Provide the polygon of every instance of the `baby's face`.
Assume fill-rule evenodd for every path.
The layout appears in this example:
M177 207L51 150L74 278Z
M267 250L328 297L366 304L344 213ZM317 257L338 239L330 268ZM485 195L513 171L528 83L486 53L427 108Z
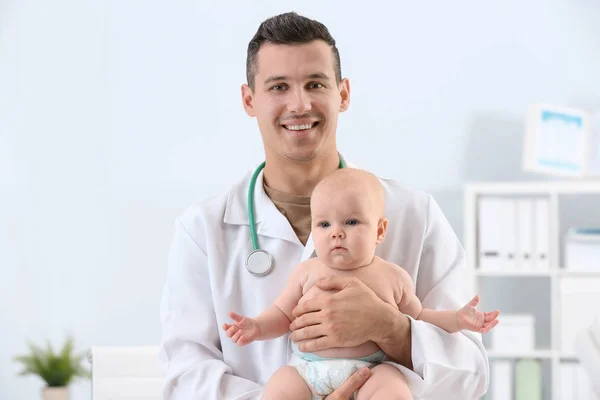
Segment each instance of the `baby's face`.
M369 264L374 255L381 223L379 216L374 211L375 207L370 197L362 194L356 189L321 192L318 198L313 199L311 211L312 219L312 235L317 256L331 267L338 269L352 269Z

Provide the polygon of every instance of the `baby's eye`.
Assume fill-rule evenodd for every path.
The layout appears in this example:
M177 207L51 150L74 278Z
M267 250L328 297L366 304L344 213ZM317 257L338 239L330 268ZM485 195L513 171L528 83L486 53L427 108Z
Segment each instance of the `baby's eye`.
M351 219L347 221L347 224L350 225L355 225L359 224L359 221L355 219Z
M330 226L331 225L327 222L320 222L318 225L319 227L326 228Z

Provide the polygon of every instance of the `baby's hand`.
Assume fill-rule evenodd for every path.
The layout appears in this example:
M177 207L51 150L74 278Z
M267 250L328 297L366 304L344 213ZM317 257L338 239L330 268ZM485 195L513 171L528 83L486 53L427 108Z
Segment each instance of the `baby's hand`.
M472 300L457 312L459 325L461 329L482 333L486 333L499 323L498 322L497 318L499 314L498 310L491 312L481 312L476 309L476 307L479 302L479 296L475 296Z
M260 327L255 319L246 317L230 312L229 315L233 321L232 325L224 323L222 327L224 331L226 331L227 336L231 338L233 342L238 344L240 346L244 346L249 344L258 339L260 335Z

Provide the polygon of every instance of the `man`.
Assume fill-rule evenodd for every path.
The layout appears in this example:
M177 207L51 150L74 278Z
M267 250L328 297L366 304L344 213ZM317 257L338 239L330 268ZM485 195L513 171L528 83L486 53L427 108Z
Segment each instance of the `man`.
M310 227L309 201L312 190L321 179L341 166L336 143L337 115L348 108L350 100L349 80L342 79L339 53L325 25L290 12L263 21L248 47L247 64L247 84L242 86L243 105L248 115L257 119L265 150L265 167L258 173L253 192L250 174L225 194L190 208L178 219L169 258L169 268L161 312L163 327L161 360L166 371L165 399L258 399L263 385L276 370L288 362L290 341L300 342L300 351L311 352L333 347L354 346L369 340L376 342L393 364L406 375L415 399L473 399L481 397L487 390L489 378L488 361L479 335L467 331L451 335L429 324L411 319L383 302L366 286L355 280L332 280L319 283L322 289L331 290L331 295L313 299L296 308L290 336L238 348L225 336L221 326L228 321L228 312L233 310L251 316L270 305L284 286L288 273L296 264L313 255ZM386 216L390 222L386 240L378 249L377 255L406 269L415 283L415 291L425 307L436 309L456 309L470 299L464 288L467 280L464 251L438 206L429 195L406 188L393 181L382 180L386 194ZM253 243L250 230L256 226L258 246L272 255L275 265L269 274L260 277L250 274L244 265ZM357 373L327 399L348 399L369 377ZM249 195L255 202L256 215L251 219L247 203Z

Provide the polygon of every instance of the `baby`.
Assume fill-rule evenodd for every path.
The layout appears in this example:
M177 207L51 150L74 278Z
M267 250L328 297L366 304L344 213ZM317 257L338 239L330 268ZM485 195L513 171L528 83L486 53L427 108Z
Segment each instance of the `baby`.
M431 323L451 333L464 329L482 333L487 332L497 324L498 311L484 313L476 310L477 296L461 309L453 311L440 311L425 309L415 294L410 276L402 267L375 256L375 249L385 238L388 221L384 218L384 191L378 179L370 173L355 169L345 168L336 171L318 183L311 197L312 238L315 245L316 256L301 263L292 271L286 286L272 306L253 319L229 312L233 322L222 327L230 338L240 346L248 345L256 340L267 340L287 334L294 317L291 312L297 304L323 293L315 284L320 278L335 276L358 278L384 301L397 307L399 311L416 319ZM294 342L292 346L294 362L278 370L265 385L263 398L271 400L290 399L322 399L333 391L355 372L365 366L372 368L371 376L355 394L357 400L370 399L413 399L406 381L400 370L389 364L381 363L385 355L374 342L367 342L355 347L329 349L313 353L302 353Z

